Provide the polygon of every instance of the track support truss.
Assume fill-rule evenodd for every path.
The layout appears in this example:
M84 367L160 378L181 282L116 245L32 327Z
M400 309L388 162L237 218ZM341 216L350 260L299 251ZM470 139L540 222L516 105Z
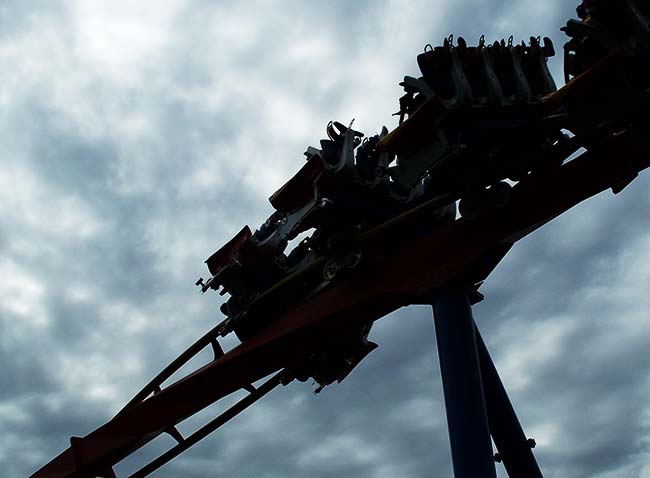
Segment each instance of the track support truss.
M287 371L281 371L256 388L251 387L249 394L198 430L184 439L174 427L175 433L170 433L179 443L134 473L129 476L129 478L143 478L149 475L188 449L235 417L281 384L290 381Z

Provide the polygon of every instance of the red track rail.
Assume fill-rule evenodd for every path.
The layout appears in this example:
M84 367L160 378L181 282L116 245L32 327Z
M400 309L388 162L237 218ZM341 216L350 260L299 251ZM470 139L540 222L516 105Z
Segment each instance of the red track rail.
M160 434L173 431L175 425L220 399L268 375L301 362L317 345L335 339L340 330L374 321L403 306L418 302L420 295L450 281L460 278L475 263L494 251L510 245L577 204L609 188L615 188L650 166L650 151L644 131L625 131L559 168L527 178L513 187L511 201L507 206L470 221L461 219L431 232L408 244L391 243L390 249L383 234L378 234L369 241L364 252L367 260L338 284L300 305L254 337L194 372L146 399L139 398L110 421L84 437L71 440L71 446L34 474L31 478L51 478L113 476L112 466ZM202 343L209 345L211 337L205 336ZM282 381L277 376L272 386Z

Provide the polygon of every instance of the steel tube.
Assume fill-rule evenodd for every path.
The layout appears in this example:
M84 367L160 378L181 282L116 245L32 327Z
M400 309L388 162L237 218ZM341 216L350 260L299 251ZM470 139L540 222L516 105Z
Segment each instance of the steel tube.
M509 478L542 478L542 474L532 452L531 445L528 441L496 368L478 329L476 327L476 339L489 426L491 434Z
M475 329L470 305L466 291L462 287L446 289L433 297L432 304L439 358L454 474L455 478L495 478L496 474L494 458L488 423L477 350Z

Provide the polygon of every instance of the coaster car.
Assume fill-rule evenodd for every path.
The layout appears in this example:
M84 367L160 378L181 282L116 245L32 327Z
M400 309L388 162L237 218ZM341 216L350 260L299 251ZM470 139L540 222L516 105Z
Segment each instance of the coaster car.
M560 166L571 155L590 142L629 111L629 101L621 105L612 97L594 98L602 83L620 84L628 69L613 65L622 48L641 52L640 38L647 38L647 23L641 9L631 2L623 2L614 24L626 24L626 29L608 30L611 8L594 1L585 3L578 12L588 16L580 22L571 21L565 29L571 38L565 49L569 74L581 76L558 93L546 62L556 52L550 39L531 37L529 43L514 44L512 38L487 45L483 36L473 48L462 38L447 38L440 47L427 46L418 59L422 77L405 77L402 83L406 94L400 99L400 127L369 137L337 121L326 126L327 138L320 141L320 148L308 147L304 166L269 198L275 212L253 233L246 227L206 261L212 277L206 282L198 281L204 292L210 288L231 296L220 308L227 318L221 330L222 336L233 331L243 342L274 322L290 308L336 283L341 273L356 267L363 258L363 235L432 201L438 206L400 232L406 235L440 226L455 219L458 199L460 216L471 220L491 209L507 205L512 183ZM600 102L602 115L585 114L585 106ZM265 314L248 314L250 307L264 304ZM362 348L368 333L355 333L357 346Z
M502 40L487 47L483 38L476 47L448 38L440 48L426 48L419 60L422 78L405 77L398 128L369 137L339 123L330 123L320 149L308 148L306 165L270 198L275 212L254 233L246 226L206 261L211 278L197 281L203 292L212 289L231 295L222 308L226 317L153 378L114 418L82 438L71 437L70 447L34 474L32 478L115 478L114 465L164 432L179 442L130 477L144 478L244 410L278 385L313 378L318 391L343 378L377 346L367 339L373 322L407 304L430 303L431 293L451 284L469 289L471 303L482 299L478 288L515 242L582 201L605 190L620 192L643 170L649 168L650 51L649 4L646 0L584 0L578 9L580 20L570 21L564 29L571 39L565 46L567 85L556 91L545 60L554 53L551 41L532 38L528 46ZM186 438L174 426L224 397L242 389L249 394ZM164 384L205 348L212 346L214 360L171 384ZM225 353L217 338L233 331L243 342ZM264 384L252 384L276 372ZM501 455L506 466L511 455ZM588 151L574 157L580 147Z

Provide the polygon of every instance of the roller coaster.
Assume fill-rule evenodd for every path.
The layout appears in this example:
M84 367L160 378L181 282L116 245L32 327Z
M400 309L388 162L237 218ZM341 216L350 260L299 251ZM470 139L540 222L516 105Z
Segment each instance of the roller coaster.
M526 437L471 314L471 306L483 298L479 287L516 242L579 203L603 191L620 192L650 165L650 4L643 0L583 0L563 30L569 38L564 47L565 86L557 90L546 61L557 52L549 38L531 37L528 43L503 40L488 44L483 36L474 47L461 38L449 37L438 47L427 45L417 59L422 76L403 78L404 95L399 100L399 127L368 137L349 124L332 121L326 127L327 137L305 151L306 163L269 200L275 212L256 230L245 227L206 260L209 277L195 282L203 293L213 291L229 296L220 309L225 318L158 374L111 420L84 437L71 437L70 447L33 474L32 478L116 478L113 466L164 432L178 443L128 477L143 478L197 443L278 386L313 379L316 393L334 382L340 382L378 346L367 339L373 323L390 312L414 304L432 305L455 478L496 477L495 461L502 462L510 478L542 477L532 451L535 441ZM176 425L239 389L249 392L245 397L189 436L182 436ZM214 352L213 361L170 384L169 379L206 347ZM225 352L218 340L233 332L242 343Z

